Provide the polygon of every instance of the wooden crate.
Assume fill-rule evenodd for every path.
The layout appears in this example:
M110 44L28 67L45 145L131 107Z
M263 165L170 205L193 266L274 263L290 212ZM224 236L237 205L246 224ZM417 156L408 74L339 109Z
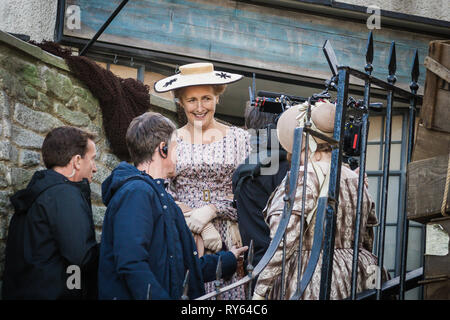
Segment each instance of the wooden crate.
M420 120L417 128L414 147L412 157L412 161L417 161L427 159L438 156L443 155L447 155L450 151L450 133L441 132L433 130L426 129L423 123ZM450 118L448 121L450 122Z
M449 81L450 74L450 40L439 40L430 42L428 57L426 57L424 63L427 69L423 101L421 109L420 116L423 121L425 128L450 133L450 86Z
M407 213L408 219L423 223L427 222L433 218L442 217L441 208L443 200L449 157L449 153L445 155L418 161L414 161L408 164L407 173L408 192L407 199ZM446 213L450 213L450 192L447 193L447 200Z
M420 283L424 284L424 298L427 300L450 300L450 259L449 246L450 224L450 217L445 218L435 219L428 223L426 227L426 242L425 255L424 278Z

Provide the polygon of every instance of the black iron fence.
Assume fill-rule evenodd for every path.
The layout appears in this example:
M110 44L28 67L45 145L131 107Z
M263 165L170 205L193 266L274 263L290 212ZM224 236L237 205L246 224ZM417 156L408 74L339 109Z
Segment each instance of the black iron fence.
M304 272L301 277L302 264L301 255L304 239L300 236L298 250L298 274L296 291L291 299L296 300L300 299L311 280L321 254L322 262L319 300L330 300L330 293L333 265L334 245L336 229L336 216L338 207L345 124L348 109L353 108L362 113L361 146L357 206L355 221L353 255L351 281L351 293L348 299L381 299L385 297L395 295L400 299L404 299L405 291L418 286L418 282L423 276L423 268L406 273L406 265L408 230L407 214L402 214L401 264L399 277L383 282L381 276L384 260L386 219L389 179L389 168L391 148L392 112L395 98L405 99L409 100L409 120L408 145L406 159L410 163L414 136L416 106L421 104L422 97L417 95L419 71L418 53L416 49L412 64L410 92L395 86L396 60L395 42L391 43L387 82L371 76L373 69L373 36L370 32L367 44L365 73L347 66L338 66L335 80L337 92L334 134L332 138L327 137L312 129L310 121L311 104L308 110L307 121L304 127L296 128L294 134L294 146L290 171L286 184L287 194L284 198L285 203L279 226L266 253L257 265L253 267L253 242L250 243L246 269L248 273L244 278L225 287L221 287L221 262L217 265L215 291L202 296L197 299L202 300L214 298L219 299L223 293L240 286L245 286L250 300L252 281L266 268L281 243L283 249L280 299L284 299L285 286L284 279L286 264L286 231L291 215L295 197L299 172L302 140L305 139L304 176L300 233L303 234L305 208L306 176L308 165L308 140L311 135L326 141L332 146L332 156L329 177L328 195L318 199L313 242L309 259ZM362 204L364 181L366 166L366 154L369 126L369 112L371 89L374 85L386 91L387 97L386 108L382 190L379 220L377 254L378 259L376 284L375 289L357 293L358 263ZM348 93L350 75L365 81L364 98L361 104L349 103ZM183 299L187 299L189 273L186 273ZM406 192L402 201L406 202ZM406 210L406 205L402 207Z
M322 253L322 263L319 299L327 301L330 297L336 223L336 214L338 209L341 167L343 155L344 127L348 108L355 107L362 113L361 147L357 205L355 224L350 299L367 299L375 297L379 299L394 294L400 299L404 299L405 291L418 286L418 282L423 276L423 268L406 273L406 266L408 231L408 222L406 213L402 213L402 228L400 276L382 283L381 271L383 267L389 178L389 169L391 146L392 112L395 97L409 100L409 118L408 145L406 157L408 164L411 158L414 135L415 116L417 105L421 105L422 97L417 95L419 71L418 54L417 49L412 62L410 92L395 86L396 61L395 42L391 43L387 82L372 76L373 46L373 36L370 32L367 44L365 73L347 66L337 67L337 74L328 84L337 89L335 122L333 139L311 129L310 117L311 111L309 106L307 122L303 128L296 128L294 134L294 146L289 176L286 180L288 194L284 197L285 205L279 226L266 253L257 265L253 267L253 242L250 243L246 269L249 274L238 281L225 287L221 287L222 267L220 259L216 271L215 291L198 298L200 300L215 298L220 299L221 294L239 286L247 286L248 299L251 299L251 291L252 282L266 267L283 241L281 296L284 300L284 281L286 250L286 230L291 215L295 197L299 172L302 140L305 139L304 175L300 235L303 235L304 223L306 176L308 165L308 140L312 135L328 142L333 147L329 178L328 196L318 198L318 203L312 248L308 262L302 277L300 272L302 268L301 254L303 247L303 237L299 237L297 290L291 299L296 300L300 299L311 280ZM358 261L363 189L366 165L367 142L369 127L369 112L371 88L374 84L387 92L383 169L383 177L380 218L377 249L378 269L375 289L357 293ZM363 104L348 103L349 79L350 75L365 81ZM81 50L80 55L84 55L129 0L122 0L122 2L85 47ZM182 300L188 300L189 269L184 278ZM151 288L149 284L147 295L147 299L151 299ZM59 7L61 17L64 9L63 1ZM402 201L406 204L406 191Z

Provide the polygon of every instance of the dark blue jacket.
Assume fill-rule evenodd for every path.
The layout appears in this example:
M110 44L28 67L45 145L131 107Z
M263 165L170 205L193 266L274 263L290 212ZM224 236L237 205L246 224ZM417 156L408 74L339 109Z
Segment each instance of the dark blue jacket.
M151 299L179 299L182 294L182 285L186 271L190 270L190 276L188 296L191 300L204 294L204 282L215 280L215 272L219 255L221 256L224 277L232 275L236 269L236 259L231 252L221 252L215 255L208 255L198 258L195 243L181 210L175 203L172 197L166 192L163 179L154 179L126 162L122 162L102 184L102 199L107 208L103 224L98 277L99 299L146 299L150 284Z

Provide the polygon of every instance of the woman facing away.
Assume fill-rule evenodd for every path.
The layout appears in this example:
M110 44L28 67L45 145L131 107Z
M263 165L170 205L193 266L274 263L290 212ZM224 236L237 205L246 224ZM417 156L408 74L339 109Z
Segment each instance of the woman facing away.
M237 211L232 205L232 175L237 166L244 161L250 152L250 136L245 130L232 126L228 126L218 122L214 117L219 98L224 92L227 84L240 80L243 76L215 70L211 63L194 63L178 67L181 72L155 83L155 91L160 92L173 91L176 103L183 109L187 119L187 124L177 130L177 160L176 171L170 181L170 187L171 193L183 211L186 221L196 240L199 255L230 248L234 245L241 247L242 243L237 224ZM230 300L245 298L244 288L241 286L221 295L221 299ZM230 279L221 283L227 285L238 280L244 274L239 271ZM215 290L213 282L205 283L205 289L207 293Z
M336 218L335 249L334 253L330 299L343 299L349 296L351 292L351 281L354 232L357 206L358 175L344 164L341 168L339 196L339 205ZM326 178L329 172L331 159L331 147L323 140L310 136L309 141L309 155L306 186L304 233L301 256L302 266L301 270L302 276L306 268L311 252L313 242L317 203L320 194L327 191L328 185ZM361 236L359 242L358 276L357 287L358 291L374 288L373 280L375 276L377 258L372 252L374 236L372 228L377 224L377 218L375 212L375 205L369 194L366 181L364 188L361 222ZM304 160L305 144L303 144L298 181L292 213L286 231L286 242L285 299L291 298L297 289L298 267L298 256L302 203L304 168L303 164ZM282 266L282 247L281 243L275 254L267 266L260 274L254 292L253 299L280 299L281 276ZM292 156L294 129L298 127L303 127L306 120L307 104L292 107L283 113L277 124L277 134L281 144L288 153L288 160ZM317 103L312 107L311 116L312 128L332 138L334 128L335 106L327 101ZM285 185L286 177L271 196L263 213L270 228L272 240L279 225L284 206ZM301 299L310 300L317 300L319 296L322 259L322 252L311 280ZM382 278L386 279L387 274L384 270Z

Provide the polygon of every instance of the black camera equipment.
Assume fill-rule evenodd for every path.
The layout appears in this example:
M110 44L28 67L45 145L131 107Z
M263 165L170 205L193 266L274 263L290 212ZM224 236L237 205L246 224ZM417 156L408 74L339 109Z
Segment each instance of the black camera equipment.
M335 53L328 39L326 40L322 48L332 74L330 79L325 81L325 90L308 98L281 93L266 91L258 91L257 96L255 93L255 76L253 73L253 88L249 87L249 93L251 105L257 108L261 111L276 114L280 116L285 110L294 105L302 103L306 101L313 105L322 99L327 99L331 101L331 96L328 91L331 89L337 90L338 74L338 68L339 64ZM362 114L370 110L378 112L382 111L382 103L371 103L368 107L364 106L363 100L357 100L352 97L348 98L347 107L353 109L354 114L349 116L345 124L344 129L343 161L348 164L353 170L358 166L359 158L361 151L361 146Z
M255 106L259 108L263 112L273 113L276 114L280 114L290 107L294 105L302 103L308 99L299 96L289 95L284 93L280 93L265 91L258 91L258 94L255 100Z
M361 133L363 125L362 118L362 113L370 110L378 112L382 111L382 103L373 103L369 104L369 109L364 106L363 100L356 100L350 96L347 103L347 107L351 108L356 111L354 115L349 115L348 120L345 124L344 131L343 161L349 164L352 170L359 166L359 160L355 157L359 157L361 153L361 141L362 137Z
M349 116L349 120L345 123L344 136L344 146L343 150L345 155L349 157L360 156L360 143L361 135L362 123L360 119L355 120L355 116Z

